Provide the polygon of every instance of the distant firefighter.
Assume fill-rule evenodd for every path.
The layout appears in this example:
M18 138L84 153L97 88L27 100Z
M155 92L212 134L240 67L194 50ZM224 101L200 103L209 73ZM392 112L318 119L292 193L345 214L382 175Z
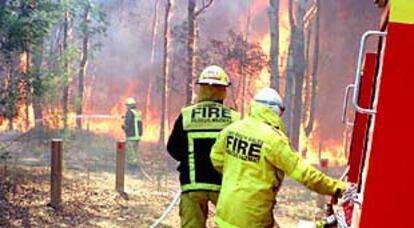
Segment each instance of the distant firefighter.
M197 84L199 84L198 97L198 103L183 108L179 116L176 121L167 145L167 149L171 156L179 162L178 171L180 172L181 196L179 208L181 219L181 227L206 227L205 223L208 215L208 202L216 204L221 184L221 174L214 170L209 156L211 148L219 131L241 117L238 113L224 106L223 102L226 96L226 88L230 85L229 78L223 69L217 66L208 66L200 75Z
M136 109L136 102L134 98L128 97L125 102L126 108L127 106L127 111L125 115L124 122L122 129L124 130L126 137L126 158L128 166L132 166L136 165L139 169L138 156L138 148L139 142L143 133L143 127L142 123L141 112Z

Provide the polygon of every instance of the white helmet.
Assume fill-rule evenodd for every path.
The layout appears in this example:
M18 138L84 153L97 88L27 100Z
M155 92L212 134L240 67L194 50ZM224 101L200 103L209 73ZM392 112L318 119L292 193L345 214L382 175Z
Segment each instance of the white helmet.
M273 112L280 116L282 115L285 109L282 98L281 97L277 91L271 88L264 88L258 92L254 98L255 101L257 102L265 105L272 109Z
M128 97L125 101L125 105L135 105L136 103L135 99L132 97Z

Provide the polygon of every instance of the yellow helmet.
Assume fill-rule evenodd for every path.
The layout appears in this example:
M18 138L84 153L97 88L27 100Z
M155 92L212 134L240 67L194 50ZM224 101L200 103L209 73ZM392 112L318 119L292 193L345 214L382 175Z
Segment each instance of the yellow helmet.
M136 103L135 99L131 97L128 97L125 101L125 105L135 105Z
M211 66L206 67L201 73L198 80L197 79L197 84L201 84L216 85L226 86L226 87L230 85L230 80L226 72L220 67L215 65L211 65Z

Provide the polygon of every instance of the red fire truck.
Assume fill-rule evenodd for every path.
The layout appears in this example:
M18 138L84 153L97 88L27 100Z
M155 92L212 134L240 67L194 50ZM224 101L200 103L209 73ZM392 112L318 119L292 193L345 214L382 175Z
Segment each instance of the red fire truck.
M344 114L347 109L348 93L352 91L351 101L355 115L353 123L347 120L345 113L341 121L352 126L352 134L349 149L349 170L347 176L347 180L358 185L359 198L360 204L354 204L351 227L414 227L414 107L414 45L414 0L375 0L377 6L384 7L384 14L378 31L368 31L362 35L354 82L347 87L344 102ZM376 52L367 52L367 44L378 46Z

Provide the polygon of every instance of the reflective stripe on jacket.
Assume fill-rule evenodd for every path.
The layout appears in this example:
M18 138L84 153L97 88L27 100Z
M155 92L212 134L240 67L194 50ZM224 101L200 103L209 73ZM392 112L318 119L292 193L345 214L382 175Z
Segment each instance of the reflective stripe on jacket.
M275 202L275 197L282 183L285 173L315 192L334 196L336 189L345 189L346 185L325 175L313 167L302 162L299 155L290 147L288 139L284 132L284 127L281 119L268 108L261 104L253 102L251 112L248 118L234 123L225 128L219 135L210 155L214 167L223 174L223 180L216 212L216 221L220 227L273 227L274 220L272 212Z
M134 109L128 109L128 110L125 116L125 124L124 122L125 129L125 133L128 141L129 140L140 140L140 139L142 135L142 123L141 112Z
M210 155L211 148L219 132L224 128L236 120L240 120L240 115L236 112L224 106L219 102L207 101L203 101L193 105L183 108L180 115L176 121L167 145L167 150L172 157L179 162L178 170L180 174L181 189L183 192L193 190L208 190L219 191L221 182L221 174L216 171L211 164Z

